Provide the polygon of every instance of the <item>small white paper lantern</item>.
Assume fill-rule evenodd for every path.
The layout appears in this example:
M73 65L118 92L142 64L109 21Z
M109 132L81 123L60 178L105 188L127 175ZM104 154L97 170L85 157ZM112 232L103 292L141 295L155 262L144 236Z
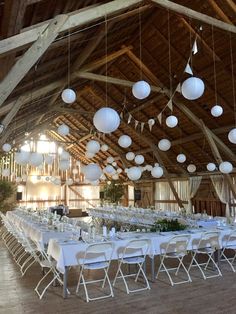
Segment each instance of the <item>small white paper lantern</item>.
M89 159L93 158L95 155L94 153L86 151L85 153L85 157L87 157Z
M5 177L10 176L10 169L8 168L6 168L2 170L2 176L3 176Z
M114 180L118 180L119 179L119 175L117 173L113 175L112 176L113 181Z
M173 128L177 126L178 122L178 118L176 116L172 115L171 115L167 117L166 120L166 124L169 128Z
M183 82L181 88L182 94L186 99L191 100L195 100L199 98L203 95L204 91L205 88L204 83L200 78L194 77L190 77Z
M223 109L220 105L216 105L212 107L211 110L211 115L215 117L218 117L222 115L223 113Z
M98 179L101 177L102 173L102 171L100 167L98 166L100 165L95 164L91 163L93 164L90 164L84 167L83 172L84 170L85 179L89 180L90 181L100 180Z
M106 152L109 148L107 144L103 144L101 147L101 151Z
M233 128L228 134L228 138L231 143L236 144L236 128Z
M162 151L167 151L169 150L171 146L171 142L167 139L164 139L160 140L158 144L158 148Z
M124 148L128 148L132 143L132 138L131 140L130 136L126 135L123 135L119 137L118 142L119 146L123 147Z
M114 174L116 172L114 168L112 167L114 166L108 165L102 170L106 173L109 174L113 175L111 174Z
M196 171L196 166L193 164L189 164L187 168L188 172L192 173Z
M135 163L139 165L143 164L144 162L144 156L142 155L137 155L135 158Z
M136 166L129 168L127 172L127 175L129 179L134 181L139 180L142 174L142 173L139 167L134 167Z
M220 162L219 168L220 172L225 173L223 174L227 174L233 171L233 166L230 162L226 161L225 161L221 163Z
M72 178L68 178L65 183L65 184L69 186L73 184L73 179Z
M72 172L74 175L78 174L78 169L74 168L73 167Z
M148 171L152 171L153 167L152 165L146 165L146 170Z
M114 158L111 156L110 155L107 159L107 163L112 164L114 162Z
M58 129L57 131L59 135L63 136L67 136L69 133L69 127L65 124L61 124L58 128Z
M33 166L37 167L43 163L43 155L39 153L35 152L31 153L29 160L29 164Z
M127 175L129 168L125 168L124 171Z
M88 152L93 153L95 154L99 152L100 148L100 143L98 141L94 140L90 140L86 145L86 148Z
M70 167L70 162L67 160L60 160L59 165L59 169L64 171L69 169Z
M2 148L4 152L9 152L10 151L12 147L9 143L6 143L2 145Z
M70 158L70 154L66 151L63 150L60 156L60 159L63 160L69 160Z
M112 162L112 166L115 167L117 166L117 162L113 161L115 162Z
M164 172L162 167L158 166L154 166L156 167L153 167L151 171L151 175L155 178L159 178L162 177Z
M68 89L63 90L63 91L61 95L62 99L65 103L69 104L73 103L76 99L76 95L74 91L73 90L68 88Z
M177 158L176 158L179 163L184 163L186 160L186 156L185 155L181 153L181 154L178 155Z
M151 91L150 85L145 81L142 80L135 83L132 87L132 93L134 97L141 100L144 99L149 96L149 95Z
M118 114L114 109L107 107L103 107L96 112L93 118L93 123L97 130L104 133L109 133L113 132L119 127L120 123L120 118Z
M132 152L128 152L126 155L126 159L130 161L134 160L135 156L136 155Z
M44 156L44 162L49 165L52 165L54 160L53 156L49 155L45 155L47 156Z
M118 168L117 171L118 174L122 173L122 169L120 168Z
M210 171L214 171L216 169L216 165L213 163L208 163L207 166L207 170Z

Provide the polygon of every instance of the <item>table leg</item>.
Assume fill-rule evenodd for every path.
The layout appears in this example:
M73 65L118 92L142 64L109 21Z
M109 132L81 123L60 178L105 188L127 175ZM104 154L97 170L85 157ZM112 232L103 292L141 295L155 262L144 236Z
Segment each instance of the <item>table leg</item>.
M68 266L65 266L65 271L63 277L63 297L64 299L68 297L67 287L68 273Z
M151 281L154 282L155 280L155 259L154 258L156 257L152 256L154 257L150 257L151 261Z

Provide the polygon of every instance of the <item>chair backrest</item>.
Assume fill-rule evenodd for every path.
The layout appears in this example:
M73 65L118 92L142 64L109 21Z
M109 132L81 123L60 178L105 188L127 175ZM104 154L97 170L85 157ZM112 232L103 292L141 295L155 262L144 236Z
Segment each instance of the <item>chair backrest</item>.
M78 263L82 265L84 264L88 264L102 261L109 262L110 262L112 256L113 250L113 243L111 242L105 242L107 243L101 242L103 243L96 243L88 245L88 246L83 254L78 253L77 255L77 259Z
M219 238L220 233L216 231L210 231L206 232L203 232L200 239L198 246L199 249L207 247L208 248L212 248L214 250L220 249Z
M174 236L171 238L170 239L166 245L161 245L161 249L162 253L171 253L182 254L186 255L187 253L188 246L191 236L188 234L181 234L183 235L178 235Z
M151 243L150 239L136 239L138 240L133 240L129 241L123 251L122 258L123 259L127 257L134 256L141 256L145 257L147 254L150 248Z
M229 246L232 245L236 246L236 230L233 230L229 235L227 238L225 246Z

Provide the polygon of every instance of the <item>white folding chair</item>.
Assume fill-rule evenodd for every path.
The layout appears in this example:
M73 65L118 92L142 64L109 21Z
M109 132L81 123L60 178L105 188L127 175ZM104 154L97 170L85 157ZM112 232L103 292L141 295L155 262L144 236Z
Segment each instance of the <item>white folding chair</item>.
M166 243L161 244L160 247L161 251L160 258L160 265L157 272L156 277L157 279L161 272L165 272L167 275L169 279L172 286L179 284L190 282L192 282L191 278L188 271L183 262L184 257L188 254L188 246L190 239L190 235L186 235L182 234L184 235L178 235L174 236ZM175 281L173 280L170 272L175 270L175 276L177 276L181 268L187 276L187 280ZM168 267L165 262L165 260L171 260L175 260L179 261L177 267Z
M231 232L226 241L223 247L221 254L221 262L226 261L230 266L233 272L236 272L236 270L234 264L234 263L236 259L236 232L235 230ZM232 252L233 250L233 256L227 256L227 251Z
M132 240L127 244L122 253L121 257L118 262L118 269L113 282L113 286L115 286L117 278L122 278L124 282L127 294L131 292L135 292L145 290L150 290L150 286L147 278L145 273L143 269L143 266L145 262L146 256L150 248L150 239L140 239L136 240ZM128 285L127 280L124 278L135 276L135 281L136 283L138 279L141 274L142 274L145 283L145 287L134 289L131 290ZM127 274L125 275L122 269L122 265L137 265L138 269L137 273Z
M91 301L110 297L114 297L113 289L112 288L108 274L108 272L110 265L113 249L113 245L110 241L106 243L97 243L89 245L86 250L83 254L79 253L77 255L77 259L80 273L76 290L76 294L80 293L79 292L80 285L83 285L85 292L87 302ZM106 287L105 286L107 280L109 288L110 294L97 297L92 297L94 298L89 297L87 286L89 284L98 282L102 282L102 288ZM84 270L98 270L100 269L104 270L105 275L104 278L96 280L85 280L84 275Z
M190 264L188 269L189 273L191 269L193 267L198 267L204 279L204 280L210 278L221 276L222 276L222 274L217 264L214 260L214 253L218 250L220 249L219 238L219 232L211 231L207 232L202 233L201 238L198 240L193 240L192 245L193 243L192 252L193 256ZM199 263L197 259L197 255L207 256L207 260L208 261ZM209 275L208 275L207 272L212 271L216 273ZM210 270L209 267L208 267L212 262L212 267Z

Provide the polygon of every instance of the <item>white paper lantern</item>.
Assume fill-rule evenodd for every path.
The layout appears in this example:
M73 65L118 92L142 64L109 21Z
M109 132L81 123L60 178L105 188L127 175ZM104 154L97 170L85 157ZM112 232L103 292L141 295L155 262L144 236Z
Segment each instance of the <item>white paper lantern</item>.
M93 153L95 154L99 152L100 148L100 143L98 141L94 140L90 140L86 145L86 148L88 152Z
M222 115L223 113L223 109L220 105L216 105L212 107L211 110L211 115L215 117L218 117Z
M90 181L100 180L98 179L101 177L102 173L102 171L100 167L99 166L99 165L91 163L84 167L83 172L84 170L85 179L89 180Z
M29 160L29 164L33 166L37 167L43 163L43 155L39 153L35 152L31 153Z
M135 163L139 165L140 165L144 163L144 159L143 155L137 155L135 158Z
M159 149L163 151L167 151L169 150L171 146L171 142L167 139L163 139L159 141L158 145Z
M110 165L107 165L103 170L104 172L111 175L115 173L116 172L114 168Z
M205 88L204 83L200 78L194 77L190 77L183 82L181 87L182 93L182 94L186 99L191 100L195 100L199 98L203 95L204 91Z
M59 165L59 169L63 171L68 170L70 167L70 162L67 160L60 160Z
M225 161L221 163L220 162L219 168L220 172L225 173L223 174L227 174L233 171L233 166L230 162L226 161Z
M21 165L25 165L29 162L30 156L30 152L24 151L19 152L15 153L15 161L16 163Z
M109 148L107 144L103 144L101 147L101 151L106 152Z
M114 180L118 180L119 179L119 175L117 173L113 175L112 176L113 181Z
M70 158L70 154L66 151L62 151L61 156L60 154L60 159L63 160L69 160Z
M76 96L75 92L71 89L68 88L68 89L63 90L62 94L61 95L63 101L68 104L72 103L76 100Z
M65 183L65 184L69 186L73 184L73 179L72 178L68 178Z
M65 124L61 124L58 128L57 133L62 136L67 136L69 133L69 127Z
M119 146L123 147L124 148L128 148L132 143L132 138L131 140L130 136L126 135L123 135L119 137L118 142Z
M2 170L2 176L5 176L3 177L7 176L6 177L9 176L10 176L10 169L8 168L6 168Z
M12 147L9 143L6 143L2 145L2 148L4 152L9 152L10 151Z
M126 159L130 161L131 161L135 158L135 154L132 152L128 152L126 155Z
M176 116L172 115L171 115L167 117L166 120L166 124L169 128L173 128L177 126L178 122L178 118Z
M134 181L139 180L142 174L142 173L139 167L134 167L136 166L129 168L127 172L127 175L129 179Z
M112 164L114 162L114 158L110 156L109 156L106 161L108 161L106 162Z
M151 131L154 124L155 124L155 120L151 118L151 119L148 120L148 123L150 131Z
M115 167L117 166L117 162L113 161L115 162L112 162L112 166Z
M178 155L177 158L176 158L179 163L184 163L186 160L186 156L185 155L181 153L181 154Z
M50 177L48 176L46 176L45 179L46 182L49 182L50 181ZM24 182L23 175L22 177L22 178Z
M236 144L236 128L233 128L228 134L228 138L231 143Z
M118 114L114 109L107 107L103 107L96 112L93 118L93 123L97 130L104 133L109 133L113 132L119 127L120 123L120 118Z
M49 165L52 165L54 160L53 156L49 155L45 155L47 156L44 156L44 162Z
M155 178L159 178L162 177L164 172L162 167L158 166L154 166L156 167L153 167L151 171L151 175Z
M124 171L127 175L129 168L125 168Z
M120 168L118 168L117 171L118 174L122 173L122 169Z
M214 171L216 169L216 165L213 163L208 163L207 166L207 170L210 171Z
M192 173L196 171L196 166L193 164L189 164L187 168L188 172Z
M152 171L153 167L152 165L146 165L146 170L148 171Z
M145 81L142 80L135 83L132 87L132 93L134 97L141 100L142 99L146 99L144 98L148 97L151 91L150 85Z
M74 168L73 167L72 172L74 175L78 174L78 169Z
M86 150L85 154L85 158L86 157L89 159L93 158L95 155L94 153L88 152Z

